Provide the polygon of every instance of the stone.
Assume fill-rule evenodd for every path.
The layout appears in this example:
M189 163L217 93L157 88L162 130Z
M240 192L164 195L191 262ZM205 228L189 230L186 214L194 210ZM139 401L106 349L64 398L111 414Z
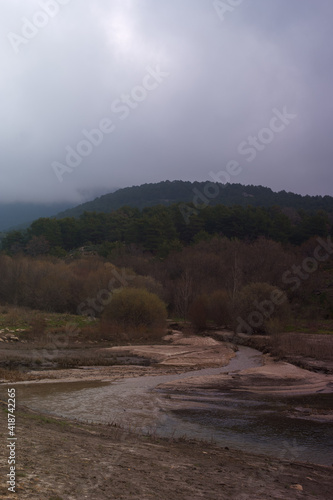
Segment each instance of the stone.
M298 491L303 491L303 489L302 485L298 484L294 484L289 487L292 489L294 489Z

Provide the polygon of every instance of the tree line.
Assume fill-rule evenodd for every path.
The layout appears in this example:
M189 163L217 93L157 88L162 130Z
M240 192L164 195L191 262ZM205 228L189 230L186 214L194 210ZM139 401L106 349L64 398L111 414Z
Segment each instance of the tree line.
M216 236L170 252L163 260L134 245L120 248L107 258L96 255L76 256L67 255L65 259L49 256L32 257L21 254L11 256L1 253L0 258L0 305L10 304L48 311L77 313L97 317L101 315L115 288L130 287L146 290L157 295L168 306L168 313L173 317L190 318L191 309L197 313L205 307L208 319L220 317L223 304L230 303L233 307L246 302L242 295L248 286L255 283L267 284L283 291L290 306L292 317L313 321L317 318L333 319L333 258L326 258L322 249L318 266L311 269L318 244L317 238L313 238L297 247L261 237L252 242ZM243 319L248 322L248 317L252 315L253 299ZM263 295L258 302L267 302L267 298ZM280 306L275 309L276 314L282 310ZM294 276L300 276L297 285Z
M141 209L161 204L167 206L177 203L189 203L194 201L198 196L204 199L208 189L214 191L214 196L209 197L210 205L222 204L228 206L239 205L245 207L249 205L265 207L277 206L290 209L294 211L303 210L314 213L318 210L324 210L333 215L333 196L304 196L284 191L274 192L269 188L262 186L246 185L215 182L209 182L169 181L164 181L157 183L148 183L138 186L127 187L99 197L91 201L67 210L59 214L56 218L78 217L86 211L91 212L100 212L109 213L124 206L129 206ZM219 174L215 174L215 178L219 178Z
M105 257L112 253L117 247L134 245L159 257L164 258L171 252L216 236L252 242L261 237L286 244L300 245L315 236L326 237L332 233L332 217L324 211L318 211L314 214L301 210L292 214L278 207L233 206L217 205L200 209L192 204L177 203L167 207L162 205L140 209L127 206L109 213L85 212L78 218L66 217L62 219L48 218L40 218L33 222L27 230L8 232L2 240L2 250L9 255L23 254L35 257L49 254L54 256L63 257L69 252L84 246L93 247L96 252Z

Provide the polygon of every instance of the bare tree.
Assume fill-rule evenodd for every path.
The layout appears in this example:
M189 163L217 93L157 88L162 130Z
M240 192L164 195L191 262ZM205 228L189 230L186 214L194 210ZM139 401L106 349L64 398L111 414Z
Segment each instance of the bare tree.
M176 310L179 316L187 320L188 312L189 307L193 297L193 281L188 268L182 274L176 285L175 298L175 302Z

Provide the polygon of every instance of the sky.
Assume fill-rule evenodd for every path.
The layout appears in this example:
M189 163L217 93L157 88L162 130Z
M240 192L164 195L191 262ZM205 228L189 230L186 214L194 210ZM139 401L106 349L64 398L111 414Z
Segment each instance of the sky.
M312 195L332 195L333 40L332 28L333 4L331 0L12 0L0 0L0 110L0 142L1 166L0 203L22 202L78 204L118 188L163 180L219 181L268 186L275 191L283 190Z

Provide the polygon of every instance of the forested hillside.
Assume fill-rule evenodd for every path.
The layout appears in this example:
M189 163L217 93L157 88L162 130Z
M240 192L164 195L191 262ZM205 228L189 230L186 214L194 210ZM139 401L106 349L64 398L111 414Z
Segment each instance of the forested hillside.
M169 205L179 202L207 203L211 206L221 204L228 206L238 205L245 207L249 205L265 207L277 206L299 210L311 211L324 210L333 214L333 197L327 196L303 196L284 191L276 193L269 188L261 186L246 186L239 184L220 184L208 182L166 181L154 184L152 183L120 189L112 193L104 195L94 200L57 214L57 218L72 217L78 217L86 211L91 212L102 212L109 213L124 206L128 206L141 209L157 205Z
M239 206L227 207L223 205L208 206L200 210L191 204L180 203L167 207L160 205L143 209L124 207L111 213L86 212L78 218L70 217L61 219L41 218L32 223L27 231L12 231L5 236L2 242L2 249L12 255L22 253L33 256L48 254L61 257L82 246L87 246L101 255L106 257L116 248L134 245L140 249L164 258L173 250L177 250L202 240L207 240L214 236L225 237L229 239L237 239L250 242L262 237L286 244L299 245L315 236L325 237L332 233L332 223L328 214L322 210L313 214L300 211L295 220L287 215L278 207L265 208L252 206L244 207Z
M27 230L8 232L3 239L0 260L1 283L0 300L5 303L51 311L85 314L81 307L87 297L99 296L99 291L107 286L115 266L131 276L130 285L156 293L167 303L169 313L191 318L192 323L201 328L208 320L221 324L215 313L224 310L223 322L233 324L236 316L242 313L242 304L257 291L252 286L258 287L260 294L270 295L271 286L286 291L293 318L331 320L333 314L332 303L332 284L331 243L328 237L333 235L332 226L331 197L301 197L285 193L286 204L269 206L272 201L284 197L264 188L233 185L224 188L223 194L229 203L240 195L244 204L217 204L215 199L205 201L202 195L212 193L214 186L207 190L207 184L175 182L156 185L152 184L118 191L118 203L124 190L133 203L150 203L158 193L164 204L138 208L129 205L107 212L92 211L86 211L76 217L50 218L36 219ZM290 317L280 306L267 329L281 328L285 318ZM187 190L198 197L187 202L183 192ZM172 197L179 197L182 201L170 204ZM308 273L299 272L301 262ZM98 200L112 199L112 194ZM260 199L266 206L256 206Z

